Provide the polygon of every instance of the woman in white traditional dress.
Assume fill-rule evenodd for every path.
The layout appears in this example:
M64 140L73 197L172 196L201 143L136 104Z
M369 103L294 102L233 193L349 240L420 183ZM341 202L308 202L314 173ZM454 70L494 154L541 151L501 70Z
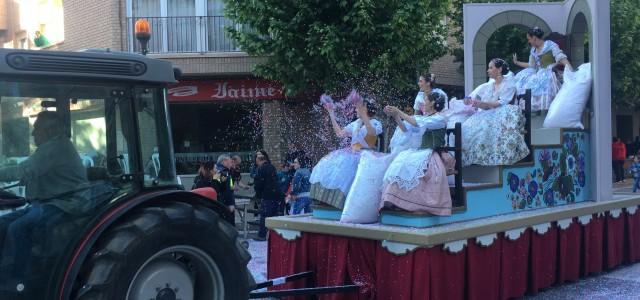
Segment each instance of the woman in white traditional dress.
M525 119L518 106L509 104L513 99L516 91L513 75L509 70L509 66L503 59L494 58L488 65L487 75L491 78L488 82L477 87L465 100L465 104L474 106L479 110L462 124L462 143L463 165L467 166L472 164L483 165L510 165L515 163L527 156L530 153L523 136Z
M385 106L385 112L393 116L401 129L406 130L403 121L408 123L412 126L419 128L422 133L420 147L400 151L393 160L384 175L382 196L380 208L389 207L394 207L413 212L420 212L438 215L451 215L451 198L449 190L445 166L440 156L433 150L445 144L447 119L439 113L446 104L446 99L442 94L434 91L420 105L421 114L410 116L393 106Z
M420 89L415 99L413 108L414 110L414 114L422 114L421 109L421 105L425 105L425 100L431 92L436 92L440 94L445 97L445 102L448 101L448 97L446 93L442 90L435 87L435 75L432 73L427 73L420 75L418 81L418 85Z
M375 114L374 104L367 100L363 101L356 101L356 111L358 119L352 122L343 128L337 123L333 106L329 105L324 106L328 112L333 129L337 136L342 138L351 137L351 147L343 149L336 150L323 157L313 169L310 179L311 186L310 197L315 200L322 202L341 209L343 208L345 200L355 176L362 151L371 149L375 147L377 140L377 136L382 133L382 124L377 120L372 118Z
M395 120L398 125L395 130L390 141L389 146L392 153L394 153L411 148L418 148L421 143L424 130L417 126L413 126L408 122L403 120L397 115L390 115ZM420 75L418 81L419 91L414 101L413 107L415 115L423 115L422 110L425 103L425 99L430 93L435 92L440 94L445 98L445 104L448 100L447 94L442 90L438 88L434 88L435 82L435 75L431 73ZM384 111L389 115L390 112Z
M555 42L543 39L544 31L537 27L528 30L527 37L528 43L532 46L528 62L519 62L515 53L513 56L513 63L524 69L515 76L517 92L522 95L526 89L531 89L532 97L532 111L547 110L560 88L560 83L552 69L558 64L562 64L566 67L572 68L566 56Z

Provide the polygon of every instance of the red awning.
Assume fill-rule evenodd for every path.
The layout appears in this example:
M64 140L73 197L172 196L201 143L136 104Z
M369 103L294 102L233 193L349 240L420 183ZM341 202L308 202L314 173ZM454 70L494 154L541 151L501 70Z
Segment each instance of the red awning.
M206 102L229 101L266 100L285 100L283 87L281 83L260 79L236 80L196 80L180 81L179 83L169 86L168 94L169 102L173 103L188 102Z

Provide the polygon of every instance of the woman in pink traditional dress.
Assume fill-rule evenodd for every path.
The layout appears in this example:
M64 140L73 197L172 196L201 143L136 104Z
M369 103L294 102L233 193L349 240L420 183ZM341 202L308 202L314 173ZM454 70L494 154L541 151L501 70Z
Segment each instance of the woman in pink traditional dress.
M434 153L434 149L443 146L445 142L447 119L439 113L446 105L445 97L441 93L431 92L426 98L421 108L422 115L410 116L393 106L387 106L384 111L395 117L396 120L402 120L412 125L423 129L422 142L419 148L408 149L400 152L388 168L384 176L384 185L380 207L395 207L412 212L429 213L436 215L450 215L452 206L445 166L439 154ZM397 122L399 127L404 128L403 122Z

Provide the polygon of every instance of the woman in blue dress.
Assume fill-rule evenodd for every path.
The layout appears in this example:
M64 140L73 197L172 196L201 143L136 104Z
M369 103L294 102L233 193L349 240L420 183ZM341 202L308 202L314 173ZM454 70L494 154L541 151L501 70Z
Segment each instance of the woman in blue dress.
M325 104L325 108L328 112L333 129L337 136L343 138L349 137L351 140L351 147L343 149L336 150L323 157L313 169L309 180L311 184L310 196L311 198L338 208L343 209L345 200L355 176L362 151L374 149L377 141L377 136L382 133L382 124L377 120L373 118L376 111L374 105L368 100L356 102L356 111L358 119L342 128L337 122L333 106Z
M521 62L517 60L517 55L513 54L513 63L524 69L515 76L516 86L518 94L523 94L526 89L531 89L532 97L532 111L547 110L560 88L560 83L552 69L558 64L562 64L566 67L572 68L566 56L555 42L543 39L544 31L537 27L528 30L527 37L528 43L532 46L528 62Z
M465 104L474 106L478 110L462 124L462 143L463 165L467 166L472 164L483 165L511 165L529 155L529 150L524 140L524 118L518 106L509 104L513 99L516 91L513 75L509 70L509 66L503 59L494 58L488 65L487 75L491 78L488 82L477 87L465 100Z

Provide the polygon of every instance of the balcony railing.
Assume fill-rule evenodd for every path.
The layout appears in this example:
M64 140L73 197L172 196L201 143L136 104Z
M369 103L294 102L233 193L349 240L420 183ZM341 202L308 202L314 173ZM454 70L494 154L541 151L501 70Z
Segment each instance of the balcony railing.
M127 27L127 38L129 51L136 52L140 52L140 44L135 40L134 29L134 24L139 19L146 19L149 23L152 32L148 47L150 53L192 53L215 52L239 52L240 50L237 44L227 33L225 27L234 27L242 30L244 25L236 23L222 16L193 16L191 17L142 17L128 18Z

